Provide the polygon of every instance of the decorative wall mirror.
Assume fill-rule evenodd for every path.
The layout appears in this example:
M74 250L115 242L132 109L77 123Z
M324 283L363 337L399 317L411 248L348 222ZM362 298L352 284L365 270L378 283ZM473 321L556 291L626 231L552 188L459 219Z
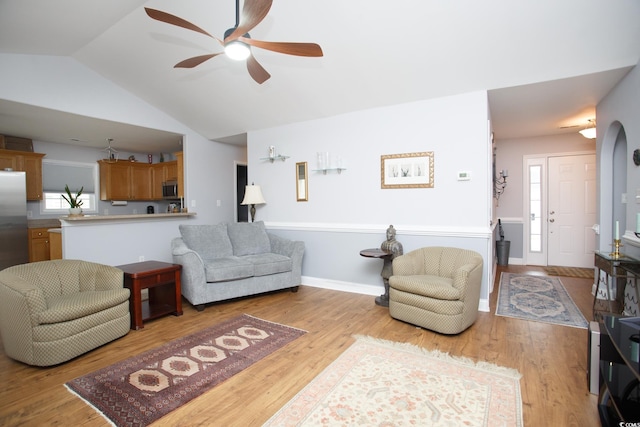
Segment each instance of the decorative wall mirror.
M296 165L296 193L297 201L308 201L308 185L307 166L307 162L297 162Z

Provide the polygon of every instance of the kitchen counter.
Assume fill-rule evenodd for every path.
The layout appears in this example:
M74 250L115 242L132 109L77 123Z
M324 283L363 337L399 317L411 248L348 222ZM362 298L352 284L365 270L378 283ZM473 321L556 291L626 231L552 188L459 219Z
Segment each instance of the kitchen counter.
M197 214L193 212L187 212L183 213L168 213L146 214L135 214L113 215L94 215L72 216L66 216L58 218L62 221L70 223L83 222L113 221L134 220L149 220L160 219L183 218L195 216Z
M28 219L27 224L28 228L59 228L61 224L59 220L57 219Z

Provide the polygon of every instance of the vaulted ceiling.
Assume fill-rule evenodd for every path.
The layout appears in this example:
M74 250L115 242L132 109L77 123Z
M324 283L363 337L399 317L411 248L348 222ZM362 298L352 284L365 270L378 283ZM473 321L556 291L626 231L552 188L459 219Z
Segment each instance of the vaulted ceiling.
M595 105L640 60L640 3L636 0L483 0L275 0L266 18L250 32L252 39L319 43L325 54L320 58L297 57L252 47L253 55L272 77L261 85L251 79L244 64L220 55L193 69L177 69L172 66L185 58L223 51L218 41L198 33L152 20L145 14L144 6L162 10L191 22L219 38L236 22L234 0L95 0L0 0L0 53L70 56L210 139L240 143L248 131L376 107L488 89L494 130L497 138L513 138L576 131L560 127L584 124L595 115ZM15 134L29 132L38 140L38 126L21 127L19 123L39 111L0 99L0 133ZM69 115L64 118L91 133L92 126L112 126L115 132L119 124ZM56 142L56 132L48 123L46 140ZM144 132L158 132L142 129L138 140L144 141ZM134 131L125 125L121 131Z

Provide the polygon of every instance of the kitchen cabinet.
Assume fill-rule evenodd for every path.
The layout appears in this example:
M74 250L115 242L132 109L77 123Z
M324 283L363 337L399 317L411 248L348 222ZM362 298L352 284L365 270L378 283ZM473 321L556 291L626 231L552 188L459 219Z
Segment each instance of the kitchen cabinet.
M162 200L162 183L171 180L178 180L180 194L183 195L181 173L182 169L181 152L180 156L178 160L152 164L122 160L115 161L105 160L98 161L100 172L100 200L116 200L139 201Z
M108 160L99 160L100 177L100 200L129 200L131 196L131 183L130 162L118 161L113 162Z
M151 173L151 169L149 164L139 163L130 163L131 177L131 200L152 200Z
M26 152L0 149L0 171L10 167L15 171L22 171L26 172L27 200L42 200L43 196L42 171L42 158L46 155L41 153Z
M35 262L49 260L50 258L50 240L48 228L31 228L29 231L29 262Z
M169 161L167 162L151 164L152 182L152 198L158 200L163 198L162 189L162 183L171 180L177 180L177 161Z
M176 172L178 184L178 195L180 198L184 198L184 169L183 156L183 152L176 152L174 154L176 158Z
M49 241L50 259L53 260L58 259L62 259L62 238L61 229L49 229L48 234L49 232Z

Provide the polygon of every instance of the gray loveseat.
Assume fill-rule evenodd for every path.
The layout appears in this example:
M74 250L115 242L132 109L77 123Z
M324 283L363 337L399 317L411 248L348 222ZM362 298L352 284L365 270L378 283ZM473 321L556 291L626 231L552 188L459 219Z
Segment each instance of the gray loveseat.
M206 303L219 301L289 288L295 292L301 281L301 268L304 249L304 243L300 241L292 241L267 232L262 221L250 223L225 223L214 225L179 225L181 236L172 240L173 262L182 265L181 283L183 296L200 311L204 309Z

